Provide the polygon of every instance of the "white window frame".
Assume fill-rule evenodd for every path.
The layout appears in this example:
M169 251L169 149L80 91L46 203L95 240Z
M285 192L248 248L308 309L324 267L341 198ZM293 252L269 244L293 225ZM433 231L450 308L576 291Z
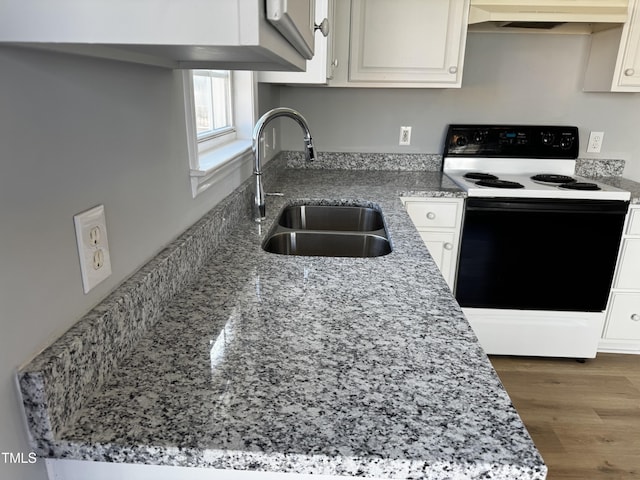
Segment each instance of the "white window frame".
M211 79L216 78L226 78L227 91L225 93L226 106L224 106L227 113L227 124L223 127L215 128L201 134L197 132L197 138L200 150L207 150L214 147L220 143L224 143L224 139L231 135L235 138L235 125L233 115L233 72L227 70L223 71L215 70L192 70L192 76L195 77L197 72L207 72L206 75L200 75ZM197 118L196 120L196 128L197 126ZM193 86L195 82L191 84Z
M231 93L233 127L221 135L216 135L198 142L193 95L193 76L191 70L183 70L183 81L187 140L192 194L194 198L209 188L232 177L240 178L243 172L251 172L253 156L251 150L253 126L257 117L257 86L253 72L245 71L233 71L231 77Z

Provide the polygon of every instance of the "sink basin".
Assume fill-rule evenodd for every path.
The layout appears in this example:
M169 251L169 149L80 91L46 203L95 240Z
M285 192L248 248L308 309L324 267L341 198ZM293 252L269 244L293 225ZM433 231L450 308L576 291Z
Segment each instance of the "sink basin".
M323 256L340 257L375 257L391 253L391 246L387 238L367 233L341 233L309 231L279 232L269 236L263 247L267 252L289 255Z
M361 232L380 230L384 228L384 221L381 213L373 208L354 206L321 206L302 205L285 207L278 220L279 225L290 229L305 230L354 231Z
M372 207L328 205L295 205L284 208L262 245L266 252L287 255L344 257L375 257L389 254L392 250L381 212Z

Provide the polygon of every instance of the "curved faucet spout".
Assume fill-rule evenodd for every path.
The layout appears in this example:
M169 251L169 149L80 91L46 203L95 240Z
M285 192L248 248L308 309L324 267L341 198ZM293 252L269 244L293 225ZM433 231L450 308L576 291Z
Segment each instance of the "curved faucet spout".
M253 130L252 141L252 149L255 161L254 167L255 183L255 220L260 221L265 218L266 213L264 189L262 183L262 175L261 154L259 146L259 141L268 123L272 120L279 117L289 117L296 121L301 127L305 133L304 142L307 161L313 161L315 158L313 143L309 127L304 117L298 112L290 108L284 107L279 107L266 112L257 122Z

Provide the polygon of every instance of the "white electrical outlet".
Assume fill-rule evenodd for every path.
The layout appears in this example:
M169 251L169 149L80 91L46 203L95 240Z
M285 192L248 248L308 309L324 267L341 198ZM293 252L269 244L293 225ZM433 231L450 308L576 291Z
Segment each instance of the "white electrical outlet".
M84 293L88 293L93 288L112 274L106 226L104 205L100 205L74 216L74 220Z
M410 145L411 137L411 131L412 127L410 126L401 126L400 129L399 145L404 146Z
M604 132L591 132L589 138L587 149L587 153L597 153L601 152L602 145L604 134Z

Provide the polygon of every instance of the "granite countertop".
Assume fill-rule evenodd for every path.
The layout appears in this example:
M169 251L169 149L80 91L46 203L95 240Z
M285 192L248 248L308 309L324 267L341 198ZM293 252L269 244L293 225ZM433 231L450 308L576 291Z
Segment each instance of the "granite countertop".
M640 204L640 183L623 177L608 176L604 177L593 177L598 180L618 188L629 191L631 195L630 202L632 205L636 205Z
M461 197L462 193L440 172L379 172L285 169L269 189L284 195L267 197L267 220L259 226L244 211L192 279L158 314L158 319L146 329L86 398L76 398L46 383L55 377L45 363L87 334L88 328L46 351L22 369L21 383L36 448L41 456L90 460L380 478L436 478L545 479L546 467L492 367L402 205L400 195ZM363 204L379 206L385 217L393 248L393 253L373 259L283 256L264 252L259 245L282 205L303 201L314 203ZM59 377L78 385L80 381L66 363L58 360ZM53 408L51 398L60 398L65 407Z

